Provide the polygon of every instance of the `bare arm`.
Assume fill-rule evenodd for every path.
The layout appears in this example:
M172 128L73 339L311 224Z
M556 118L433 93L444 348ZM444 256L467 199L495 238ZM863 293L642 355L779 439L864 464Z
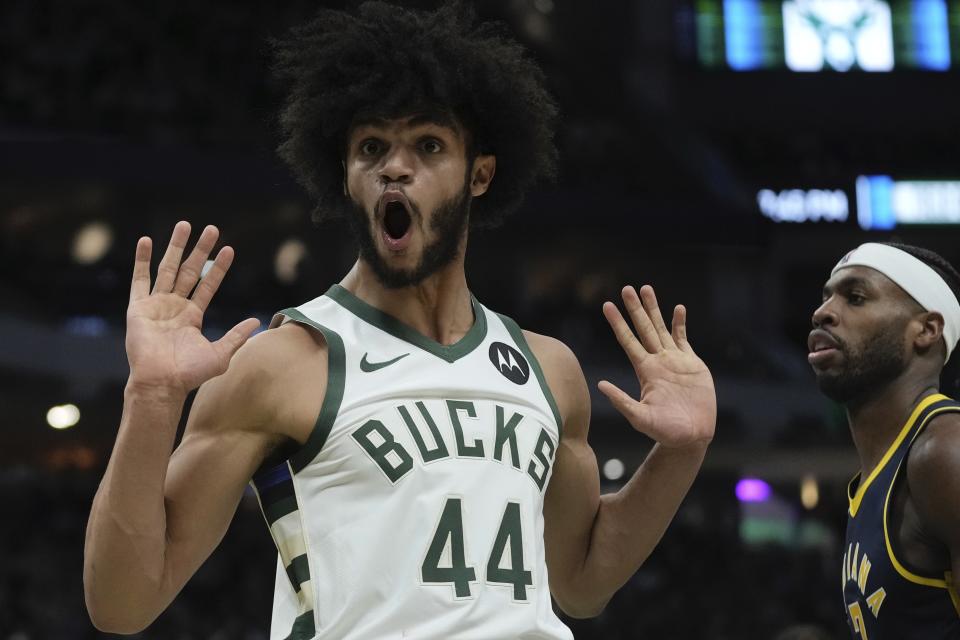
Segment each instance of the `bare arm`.
M580 618L598 614L613 595L639 568L660 540L698 472L714 430L716 415L713 382L705 366L695 355L686 339L685 310L680 306L675 312L672 335L664 325L651 288L641 289L642 303L633 288L624 289L624 300L640 339L634 334L614 305L607 303L603 310L618 340L633 364L642 388L642 398L639 402L609 383L601 381L600 388L635 428L658 441L642 465L619 492L600 496L597 460L587 441L590 399L583 375L574 355L562 344L543 337L532 337L531 344L543 363L548 382L560 404L565 426L545 504L547 557L553 594L563 611Z
M912 449L908 459L907 474L911 498L914 502L923 527L931 533L935 539L942 543L949 553L952 582L951 586L955 592L960 592L960 514L956 507L960 498L960 414L946 413L933 419Z
M128 634L142 630L164 610L222 538L249 479L273 443L263 434L251 430L225 429L219 419L230 419L222 413L215 423L201 417L206 424L198 427L192 414L190 420L193 424L175 452L170 455L180 410L174 402L128 389L125 393L124 412L111 460L92 507L86 535L84 566L85 597L92 622L101 630ZM198 401L223 406L221 402L198 397ZM211 395L204 386L201 394Z
M127 351L132 371L125 390L123 414L114 451L92 507L87 529L84 560L85 597L92 622L101 629L124 633L140 631L162 611L222 537L250 476L276 438L256 429L257 414L238 402L226 403L223 399L251 397L235 391L250 369L241 357L228 375L221 375L258 323L254 318L241 322L216 343L208 342L199 332L202 315L232 262L232 249L224 248L217 256L211 270L190 295L217 236L216 228L206 227L189 259L179 264L189 235L189 224L179 222L159 268L155 287L150 292L150 240L145 238L138 243L127 323ZM215 379L199 393L182 444L171 457L176 431L188 391L211 378Z

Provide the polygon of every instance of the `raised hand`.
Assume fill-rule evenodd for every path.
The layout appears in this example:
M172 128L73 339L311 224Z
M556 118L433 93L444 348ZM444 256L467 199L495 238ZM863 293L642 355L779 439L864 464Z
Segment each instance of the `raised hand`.
M190 235L190 223L181 220L174 228L171 239L159 266L156 281L151 292L150 263L153 242L147 237L140 238L137 245L127 316L126 350L131 371L128 384L141 388L186 393L225 371L232 356L260 324L256 318L249 318L237 324L219 340L212 342L206 339L200 331L204 313L232 263L235 251L230 247L224 247L218 252L208 273L201 279L201 271L220 234L215 226L206 226L186 261L180 263Z
M646 285L641 288L639 296L633 287L627 286L622 291L623 301L633 325L632 330L615 304L606 301L603 306L603 312L620 344L633 366L641 387L640 400L635 399L608 381L601 381L598 387L627 419L633 427L666 447L682 447L699 443L706 444L713 438L716 420L716 397L712 376L704 363L694 352L687 339L686 328L686 309L681 305L675 306L671 332L665 327L652 286Z

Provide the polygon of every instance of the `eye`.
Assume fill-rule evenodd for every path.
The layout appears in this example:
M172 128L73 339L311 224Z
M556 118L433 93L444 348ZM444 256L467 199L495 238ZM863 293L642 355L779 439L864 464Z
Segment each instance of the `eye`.
M443 148L442 144L437 139L433 138L427 138L422 141L420 145L422 150L428 154L432 154L439 153Z
M381 142L375 139L366 139L360 145L359 150L361 155L370 156L378 155L382 150L382 146Z
M867 299L861 294L857 292L851 292L847 294L847 299L850 304L856 306L862 305Z

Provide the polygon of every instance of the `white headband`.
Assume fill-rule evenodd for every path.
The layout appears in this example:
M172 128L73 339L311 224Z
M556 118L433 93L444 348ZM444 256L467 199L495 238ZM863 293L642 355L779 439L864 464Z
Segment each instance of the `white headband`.
M911 255L892 246L876 243L866 243L851 251L838 262L831 272L831 276L841 269L853 266L866 266L880 272L900 287L926 310L939 312L944 317L943 337L946 347L946 363L960 338L960 302L942 277L928 265Z

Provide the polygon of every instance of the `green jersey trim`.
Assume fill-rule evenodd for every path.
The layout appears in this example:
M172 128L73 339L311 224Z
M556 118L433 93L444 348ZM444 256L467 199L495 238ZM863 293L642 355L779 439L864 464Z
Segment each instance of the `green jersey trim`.
M516 322L510 318L501 314L497 314L503 322L508 332L514 340L521 351L528 360L533 371L539 383L552 412L556 422L558 430L558 434L562 436L563 424L562 419L557 405L554 396L547 383L541 367L529 346L523 334L522 330Z
M314 618L313 617L314 612L311 610L299 615L294 622L290 633L285 640L309 640L313 638L315 634Z
M273 525L276 521L289 514L299 509L295 495L291 495L281 499L270 505L265 506L263 512L269 526Z
M289 565L284 568L295 592L299 594L301 590L301 585L311 579L309 568L307 555L305 553L292 559Z
M471 302L475 319L473 326L459 341L452 345L443 345L421 334L392 316L368 304L338 284L335 284L324 294L364 321L397 338L409 343L450 363L455 362L470 353L482 343L487 333L487 323L484 311L478 301L471 294Z
M294 473L301 471L319 454L329 435L342 403L345 381L345 353L343 340L336 332L312 320L296 309L290 308L279 312L292 320L312 327L320 332L325 338L328 348L328 369L327 384L323 402L315 425L305 444L288 459Z

